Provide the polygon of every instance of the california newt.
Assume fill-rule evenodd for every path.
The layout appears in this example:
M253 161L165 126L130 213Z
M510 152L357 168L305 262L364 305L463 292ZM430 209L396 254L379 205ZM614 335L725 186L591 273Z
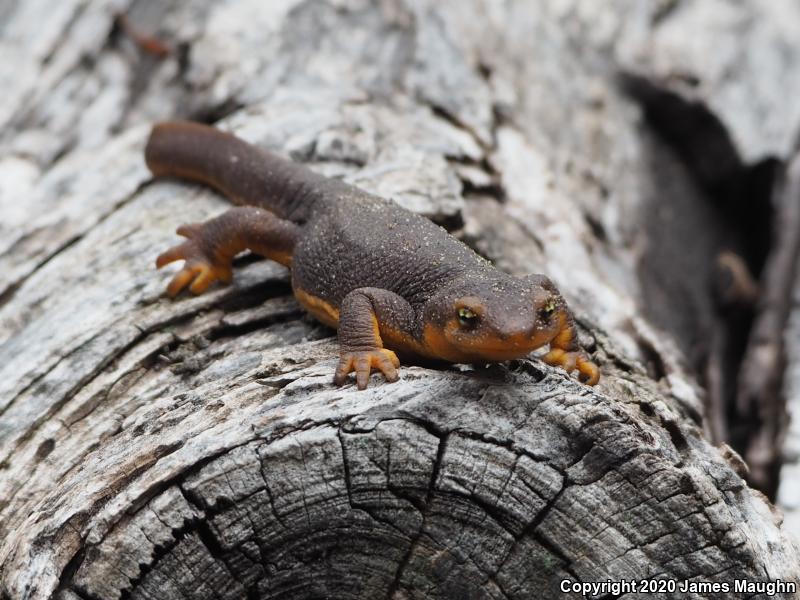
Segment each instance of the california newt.
M372 369L379 369L390 383L398 379L398 356L462 363L484 363L519 358L548 343L551 347L542 360L570 372L577 369L582 380L593 386L599 379L599 369L579 346L574 320L563 298L548 278L540 274L519 278L503 273L436 224L391 202L334 179L323 176L212 127L190 122L166 122L154 126L145 150L146 163L155 176L172 176L208 184L239 205L204 223L183 225L176 232L188 239L160 255L155 263L159 268L176 260L186 261L166 290L172 298L186 287L198 295L216 281L231 282L233 256L247 249L290 267L293 292L300 304L322 322L339 330L340 358L333 382L341 386L354 371L359 390L366 388Z

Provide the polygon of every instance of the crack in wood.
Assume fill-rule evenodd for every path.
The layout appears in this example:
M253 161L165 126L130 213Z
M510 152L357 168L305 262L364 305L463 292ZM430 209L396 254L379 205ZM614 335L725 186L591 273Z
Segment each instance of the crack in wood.
M422 537L425 533L426 526L433 498L435 488L443 462L444 455L446 451L449 434L437 435L439 439L439 443L436 456L433 462L433 466L424 504L422 514L422 521L419 529L409 545L408 550L402 558L398 565L394 576L387 590L386 596L386 600L391 600L395 599L400 590L403 575L411 560L416 550L422 541Z

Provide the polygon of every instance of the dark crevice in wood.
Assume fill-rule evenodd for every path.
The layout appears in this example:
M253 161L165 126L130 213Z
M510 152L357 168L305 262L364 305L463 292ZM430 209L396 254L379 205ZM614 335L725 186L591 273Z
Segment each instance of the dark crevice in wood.
M251 320L244 323L234 325L224 324L214 328L208 332L206 339L211 342L227 338L233 338L240 337L249 333L257 331L263 331L270 326L280 323L287 323L304 319L305 315L304 311L298 306L296 309Z
M457 115L443 106L439 104L429 102L428 105L435 116L441 119L455 127L469 134L480 147L486 151L491 149L472 127L467 124Z
M187 119L211 125L232 115L246 106L238 98L231 97L215 105L196 107L190 114L186 116Z
M458 232L463 229L465 222L461 211L458 211L452 214L434 214L429 217L431 221L442 227L457 237L458 237Z
M726 200L722 195L724 191L735 189L745 169L727 129L717 116L700 100L692 101L666 87L666 83L656 81L631 73L621 73L620 82L623 89L643 106L647 120L654 128L677 152L702 186L721 201Z
M593 237L603 244L608 243L608 235L602 222L596 215L588 213L582 213L592 233Z
M783 454L774 442L781 438L785 430L786 399L782 393L785 372L787 363L785 333L793 303L793 292L800 262L800 154L796 154L782 172L773 197L775 213L772 225L774 241L761 280L761 291L753 324L747 344L738 381L735 413L738 418L752 425L746 440L744 456L750 467L750 479L754 485L773 497L776 491Z
M764 438L771 444L780 436L785 400L780 396L785 362L784 348L780 345L771 367L771 383L752 393L752 384L762 376L739 375L750 372L758 340L765 336L758 331L758 322L775 321L770 326L773 331L782 331L788 319L788 308L774 318L765 314L773 310L768 305L788 306L791 300L791 283L795 270L786 263L780 274L770 278L769 265L776 255L798 253L790 248L797 236L788 232L800 229L800 224L786 223L792 219L780 213L781 203L775 200L774 189L783 172L779 160L767 159L753 165L744 164L726 127L697 93L688 91L683 95L673 90L675 84L625 72L620 78L623 89L643 106L648 123L672 147L703 189L718 218L720 230L733 241L733 246L719 249L717 256L706 256L705 260L717 262L716 280L708 282L708 294L716 311L696 370L706 386L709 427L715 443L727 442L758 468L752 472L750 482L773 498L777 487L781 457L779 451L766 452ZM746 280L739 281L747 288L736 288L737 280L730 279L736 272L719 270L732 262L720 261L727 256L740 262L745 275L760 280L760 290ZM743 293L752 298L754 294L763 300L755 305L740 301ZM742 399L748 396L758 397L758 403ZM762 299L771 293L771 303Z
M662 417L660 420L662 425L669 435L671 440L677 451L681 454L686 454L689 447L688 441L681 430L679 424L673 420Z
M71 412L68 419L58 419L69 430L93 413L96 408L109 402L118 394L123 393L132 387L143 378L148 370L152 369L158 359L156 355L160 352L160 348L142 359L139 363L134 365L129 369L122 372L101 391L95 394L80 406L80 410ZM63 474L67 475L69 471Z
M59 583L56 589L56 594L68 588L84 600L98 600L92 597L88 593L83 590L70 586L73 577L85 560L86 554L86 548L82 547L66 564L59 577Z
M561 568L572 576L575 581L582 582L582 580L572 568L572 562L570 558L566 556L558 544L551 541L538 530L541 524L553 509L555 505L562 496L565 490L569 487L570 483L566 480L563 486L556 494L536 516L526 529L523 531L522 536L528 536L533 539L561 563Z
M520 372L525 374L531 376L534 381L539 382L543 381L547 376L547 372L537 360L521 359L519 360L514 360L509 362L509 370L512 372Z
M491 197L499 203L504 203L506 200L506 193L504 188L500 182L493 182L486 185L477 185L466 179L460 178L462 185L462 195L465 199L476 196L481 197Z
M55 448L56 444L55 440L51 438L48 438L41 443L37 448L35 455L35 459L37 463L40 462L49 456Z
M68 590L77 596L82 600L106 600L95 595L90 593L78 586L68 588L70 589Z
M185 520L181 527L171 529L172 540L165 544L154 544L153 553L149 563L139 563L139 575L131 579L129 587L120 590L120 600L128 600L133 592L137 590L141 583L145 578L159 563L164 557L170 554L175 546L188 534L196 530L196 519Z
M187 42L180 42L175 45L174 53L178 64L178 71L177 78L182 81L185 81L187 75L191 64L190 57L191 59L191 44Z
M269 279L261 281L245 290L240 290L236 294L224 298L215 306L226 312L232 312L260 306L267 300L280 297L291 295L291 285L288 279L280 278L269 278Z
M520 541L527 537L531 537L536 540L534 533L551 511L564 492L571 484L565 475L561 487L552 497L548 499L544 498L545 504L528 524L518 534L513 536L514 540L513 544L509 547L505 557L500 562L495 572L491 573L491 577L495 578L505 565L508 559L515 551ZM570 561L559 559L566 564ZM558 558L557 553L550 553Z
M453 430L453 433L464 438L482 442L489 445L507 449L516 455L516 457L525 456L536 462L547 462L547 457L538 456L524 448L520 447L509 438L502 439L472 431L462 428ZM557 470L557 466L549 465Z
M478 159L465 155L457 155L449 154L444 156L449 163L453 163L458 164L475 167L486 173L489 177L496 178L501 176L487 156Z
M18 290L22 284L24 280L20 279L7 285L5 289L0 293L0 307L1 307L11 300Z
M453 163L474 168L485 174L488 180L487 184L477 184L473 182L468 178L461 176L456 170L456 173L462 186L461 195L466 199L473 196L482 197L489 197L501 204L505 202L507 198L507 192L503 186L501 174L495 168L489 159L485 156L479 160L466 156L458 156L448 155L446 157L449 163Z
M352 486L349 461L348 459L346 445L342 436L345 435L341 427L337 430L337 434L340 444L342 453L344 478L350 509L362 511L368 515L377 522L389 526L401 535L405 535L403 531L395 523L388 519L383 518L368 506L353 499ZM398 493L398 489L387 481L386 488L397 497L408 501L417 508L416 504L408 497L404 494Z
M228 554L224 549L215 535L211 527L205 519L199 519L196 523L196 531L198 538L212 557L225 566L232 579L235 579L235 570L231 568L228 562Z
M651 341L639 335L636 340L640 351L643 357L644 363L650 378L656 381L660 380L666 377L668 373L666 366L663 361L661 354L657 349L653 347Z

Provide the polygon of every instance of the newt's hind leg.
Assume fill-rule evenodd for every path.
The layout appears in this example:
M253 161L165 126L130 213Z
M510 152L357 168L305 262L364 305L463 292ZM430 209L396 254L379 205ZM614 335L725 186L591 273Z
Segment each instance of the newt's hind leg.
M178 228L177 233L187 238L185 242L175 246L158 256L156 263L157 268L178 260L185 260L184 266L173 278L167 288L168 296L173 297L188 285L191 292L201 294L217 279L228 284L232 279L232 259L239 253L247 249L287 266L291 264L292 253L300 232L300 226L279 218L272 213L260 208L247 206L233 208L219 216L202 223L187 224Z

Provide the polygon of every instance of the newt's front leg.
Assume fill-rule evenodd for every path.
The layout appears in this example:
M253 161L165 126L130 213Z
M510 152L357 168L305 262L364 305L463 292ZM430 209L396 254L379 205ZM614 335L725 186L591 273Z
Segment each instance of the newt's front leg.
M174 297L190 283L190 291L196 294L202 293L215 281L230 282L232 278L232 261L237 254L247 249L288 266L291 262L292 253L300 232L300 227L292 222L280 219L270 212L260 208L247 206L230 209L221 215L206 222L184 225L178 228L177 233L187 238L186 242L171 248L157 257L156 264L158 268L178 260L185 260L184 267L174 276L167 289L168 296Z
M395 293L386 290L374 288L359 288L347 294L343 300L340 309L338 328L338 337L340 345L340 358L334 379L335 385L343 385L349 373L355 372L358 390L362 390L367 387L370 374L373 368L379 369L390 383L399 380L397 370L401 364L394 351L384 348L381 331L410 332L414 320L413 310L407 301Z

